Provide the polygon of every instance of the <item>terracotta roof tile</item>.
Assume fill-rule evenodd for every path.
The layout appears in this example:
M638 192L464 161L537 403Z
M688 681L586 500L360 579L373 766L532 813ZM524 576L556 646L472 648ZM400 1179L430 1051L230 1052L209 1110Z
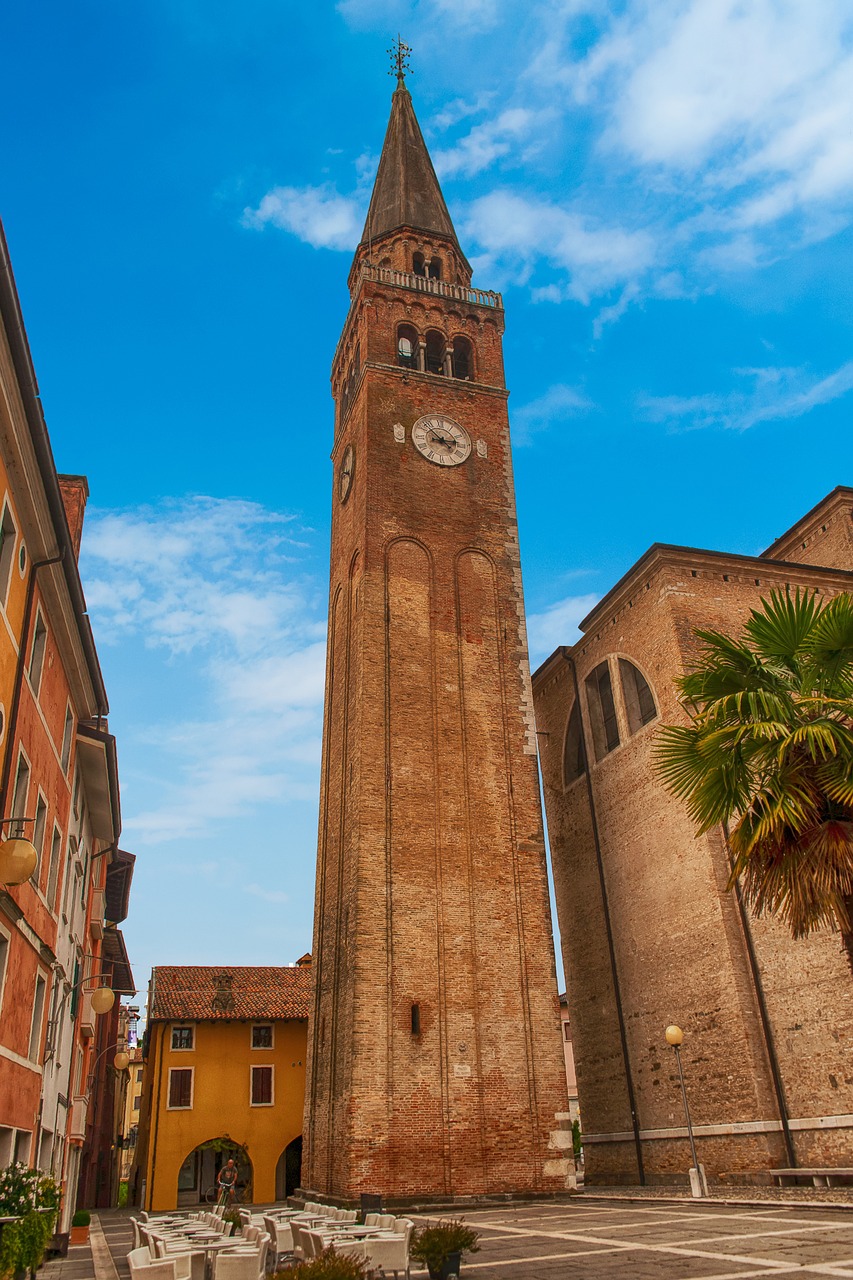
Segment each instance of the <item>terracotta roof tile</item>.
M153 971L148 1020L229 1020L304 1019L308 1017L312 976L310 965L297 966L156 966Z

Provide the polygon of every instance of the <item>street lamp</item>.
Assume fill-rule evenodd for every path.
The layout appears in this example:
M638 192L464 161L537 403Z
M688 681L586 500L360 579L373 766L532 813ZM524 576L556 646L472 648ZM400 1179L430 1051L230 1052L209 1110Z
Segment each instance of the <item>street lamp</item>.
M684 1036L682 1029L676 1025L669 1025L664 1032L667 1043L674 1049L678 1071L692 1160L692 1166L689 1173L692 1194L694 1198L701 1198L708 1194L704 1176L704 1171L700 1168L697 1155L686 1090L681 1060L680 1049Z
M7 822L11 824L10 834L0 842L0 884L7 886L18 886L27 882L35 870L38 863L38 854L33 843L25 835L23 829L24 823L36 821L32 819L10 818L0 823L0 833Z

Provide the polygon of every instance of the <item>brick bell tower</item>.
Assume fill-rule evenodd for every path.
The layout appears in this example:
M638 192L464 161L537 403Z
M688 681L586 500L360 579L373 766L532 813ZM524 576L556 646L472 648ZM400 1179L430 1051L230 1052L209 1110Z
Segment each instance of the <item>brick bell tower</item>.
M330 603L314 941L315 998L309 1036L303 1188L317 1195L349 1200L366 1191L397 1199L564 1191L574 1180L547 881L501 344L504 324L501 295L475 290L416 119L405 81L401 45L390 119L362 240L349 275L351 305L333 363L332 386L336 405Z

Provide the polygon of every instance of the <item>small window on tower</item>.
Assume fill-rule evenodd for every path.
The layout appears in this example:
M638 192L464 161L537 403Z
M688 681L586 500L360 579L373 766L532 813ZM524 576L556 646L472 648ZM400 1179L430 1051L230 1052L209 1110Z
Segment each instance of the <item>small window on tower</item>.
M429 331L426 336L426 372L442 375L444 374L444 358L445 340L444 335L436 331Z
M441 280L442 272L442 266L441 259L437 257L433 257L429 263L428 272L429 277L436 280Z
M411 1034L414 1036L419 1036L421 1031L420 1010L419 1004L413 1003L411 1006Z
M458 337L453 341L452 361L453 377L459 379L470 380L473 375L472 351L470 342L465 337Z
M423 253L417 252L413 255L413 274L423 277L426 275L426 267Z

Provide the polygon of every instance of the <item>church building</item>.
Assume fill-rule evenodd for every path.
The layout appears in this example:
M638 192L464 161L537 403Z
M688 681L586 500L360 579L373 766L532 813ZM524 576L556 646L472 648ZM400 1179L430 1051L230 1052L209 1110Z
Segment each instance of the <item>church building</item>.
M682 1058L699 1159L711 1180L769 1181L771 1168L853 1167L853 983L838 934L827 929L795 942L782 922L747 915L735 893L725 891L730 869L721 829L697 838L684 804L666 791L654 768L653 747L658 725L685 723L675 684L697 651L696 627L739 634L752 609L773 589L817 591L822 597L853 590L853 488L837 488L759 557L655 544L584 618L578 643L558 649L534 674L536 713L582 1119L586 1183L684 1182L690 1159L676 1065L663 1033L674 1022L685 1031Z
M503 312L500 294L475 289L419 128L405 81L402 45L390 119L364 231L349 274L350 308L333 362L332 387L336 409L332 457L334 481L328 646L314 942L315 991L309 1038L303 1187L314 1196L351 1200L366 1192L397 1199L565 1192L575 1184L549 903L502 354Z

